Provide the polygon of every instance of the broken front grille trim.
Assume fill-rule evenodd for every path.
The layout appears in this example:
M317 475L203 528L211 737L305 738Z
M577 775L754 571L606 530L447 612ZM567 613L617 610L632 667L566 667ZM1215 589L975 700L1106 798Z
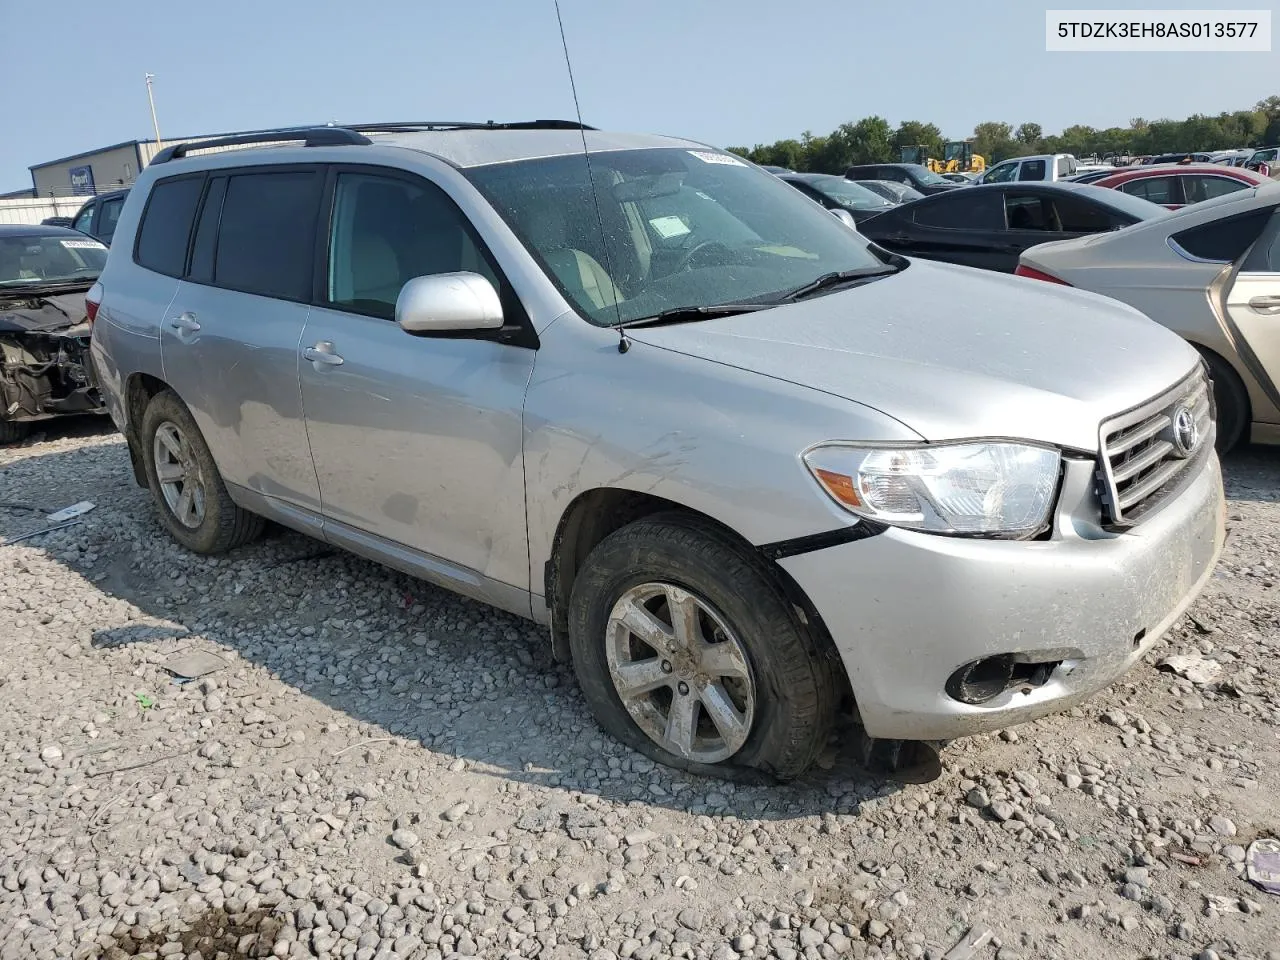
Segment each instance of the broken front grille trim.
M1100 428L1100 454L1098 464L1099 493L1104 509L1104 521L1110 526L1129 527L1160 503L1191 465L1198 463L1212 445L1213 407L1211 385L1202 371L1198 370L1172 388L1131 410L1104 421ZM1188 455L1184 455L1174 443L1173 428L1175 415L1183 407L1189 408L1198 427L1199 445Z

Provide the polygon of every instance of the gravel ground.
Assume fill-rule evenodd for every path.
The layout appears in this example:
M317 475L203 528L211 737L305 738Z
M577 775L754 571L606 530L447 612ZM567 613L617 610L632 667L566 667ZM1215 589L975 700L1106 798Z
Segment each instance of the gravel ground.
M1081 710L948 747L941 779L906 787L865 776L837 744L808 781L784 787L732 786L670 772L602 737L564 666L552 664L543 630L285 531L221 559L186 554L161 531L146 493L133 485L123 441L96 425L72 424L0 454L0 539L39 529L40 515L14 505L56 509L86 498L99 504L79 525L0 549L0 957L337 957L373 960L450 957L757 958L1280 958L1280 901L1245 882L1241 861L1252 838L1280 835L1280 451L1251 451L1229 458L1230 534L1224 559L1206 594L1152 655L1122 682ZM181 686L162 667L177 652L214 652L226 667ZM1170 653L1207 656L1219 674L1196 683L1156 668Z

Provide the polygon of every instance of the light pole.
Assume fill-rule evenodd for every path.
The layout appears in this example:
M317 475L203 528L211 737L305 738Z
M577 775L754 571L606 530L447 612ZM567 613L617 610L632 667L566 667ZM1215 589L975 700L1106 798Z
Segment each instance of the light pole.
M161 145L161 139L153 93L153 83L154 75L150 73L145 73L145 79L153 124L157 150Z

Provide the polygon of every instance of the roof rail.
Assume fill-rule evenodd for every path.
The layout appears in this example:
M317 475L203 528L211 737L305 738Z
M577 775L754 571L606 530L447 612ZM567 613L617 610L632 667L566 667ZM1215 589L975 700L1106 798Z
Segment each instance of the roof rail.
M254 131L173 145L160 150L152 160L152 165L183 157L193 150L284 141L303 141L306 146L365 145L373 142L354 130L339 126L312 126Z
M383 123L359 123L338 125L349 130L363 132L423 131L442 130L582 130L591 131L597 129L576 121L551 119L541 120L506 122L450 121L398 121Z

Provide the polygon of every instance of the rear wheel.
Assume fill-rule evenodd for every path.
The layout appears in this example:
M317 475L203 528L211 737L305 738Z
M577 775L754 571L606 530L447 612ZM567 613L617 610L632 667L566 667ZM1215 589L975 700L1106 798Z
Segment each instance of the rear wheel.
M1250 424L1251 415L1248 393L1241 379L1227 363L1215 354L1202 350L1202 355L1208 364L1213 384L1217 431L1216 447L1219 453L1226 453L1240 441Z
M242 509L231 500L205 441L185 404L171 391L165 391L152 398L145 411L141 426L141 445L147 481L163 522L173 538L189 549L204 554L222 553L256 538L263 529L263 519Z
M614 737L663 764L704 774L733 778L753 771L788 780L805 771L825 744L836 707L832 662L821 638L799 621L759 558L713 526L675 513L640 520L610 535L593 550L574 581L569 612L569 632L576 674L598 723Z
M29 429L27 422L0 420L0 445L10 445L19 443L26 437Z

